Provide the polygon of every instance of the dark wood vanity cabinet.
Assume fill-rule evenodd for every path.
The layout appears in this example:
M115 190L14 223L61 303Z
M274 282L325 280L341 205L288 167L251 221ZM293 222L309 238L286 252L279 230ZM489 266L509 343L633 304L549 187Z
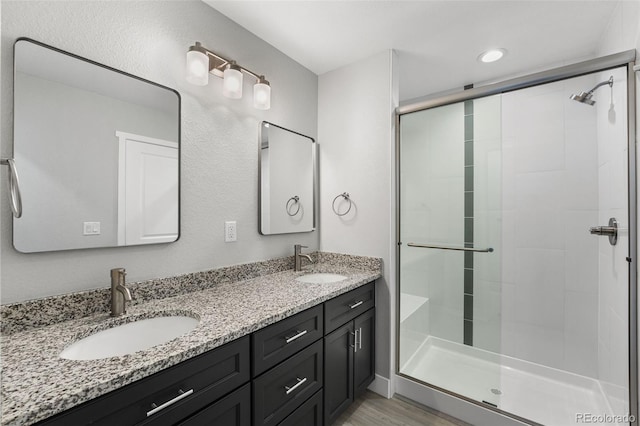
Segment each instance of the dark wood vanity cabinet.
M373 282L291 316L253 333L116 390L38 423L43 426L94 425L112 426L143 425L222 426L319 426L331 423L370 384L374 377L375 287Z
M190 425L203 424L211 424L199 421L205 416L204 412L209 411L209 415L216 410L215 403L221 398L250 381L250 365L249 358L250 340L247 336L171 367L85 403L43 421L39 425L53 426L86 425L122 426L131 425L174 425L183 422ZM246 391L235 396L234 404L250 408L250 395ZM245 398L238 403L240 397ZM195 415L194 420L189 418ZM197 417L202 412L203 416Z
M325 317L336 329L328 333L325 337L324 416L326 425L332 424L339 416L356 398L362 394L373 380L375 375L375 308L375 286L371 283L331 300L325 303Z

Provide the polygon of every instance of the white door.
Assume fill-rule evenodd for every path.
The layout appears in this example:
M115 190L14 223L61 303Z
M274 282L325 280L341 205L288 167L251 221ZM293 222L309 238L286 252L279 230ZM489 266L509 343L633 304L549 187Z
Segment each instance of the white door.
M178 237L179 172L178 165L178 143L121 132L115 132L120 139L119 172L119 189L118 202L119 208L118 239L119 245L131 245L161 243L175 241Z

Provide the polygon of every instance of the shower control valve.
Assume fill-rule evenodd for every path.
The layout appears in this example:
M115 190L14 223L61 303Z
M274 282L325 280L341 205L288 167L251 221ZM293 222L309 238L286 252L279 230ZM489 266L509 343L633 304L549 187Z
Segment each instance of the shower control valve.
M610 218L608 226L600 226L590 227L590 233L596 235L609 236L609 241L611 245L616 245L617 241L618 229L618 221L614 218Z

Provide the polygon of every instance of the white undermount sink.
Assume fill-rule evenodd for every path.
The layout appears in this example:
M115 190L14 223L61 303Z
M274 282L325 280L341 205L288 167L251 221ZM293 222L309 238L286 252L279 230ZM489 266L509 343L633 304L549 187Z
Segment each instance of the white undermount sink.
M296 281L307 283L321 284L326 283L331 283L340 281L346 279L347 277L343 275L331 273L310 273L312 274L307 274L296 278Z
M61 358L76 360L92 360L124 355L147 349L188 333L198 325L199 320L188 316L159 316L154 318L141 319L97 332L73 343L64 349L60 354Z

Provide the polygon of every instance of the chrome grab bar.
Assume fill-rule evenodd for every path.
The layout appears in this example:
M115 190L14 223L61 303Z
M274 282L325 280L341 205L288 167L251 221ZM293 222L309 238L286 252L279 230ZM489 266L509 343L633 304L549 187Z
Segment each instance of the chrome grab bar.
M488 248L482 249L470 247L462 247L439 245L422 244L412 243L406 244L411 247L424 248L440 249L447 250L459 251L470 252L489 253L495 250L492 248Z
M22 214L22 205L21 194L19 186L19 180L14 158L2 158L0 161L0 165L7 165L9 168L9 178L8 182L9 186L11 202L11 207L13 214L14 218L20 218Z

